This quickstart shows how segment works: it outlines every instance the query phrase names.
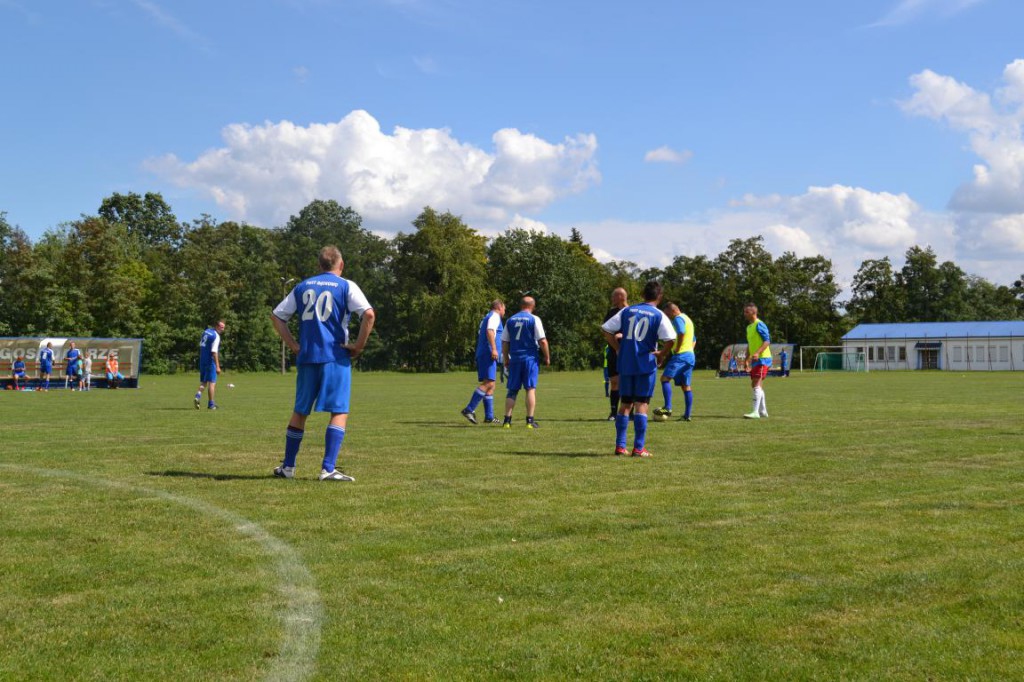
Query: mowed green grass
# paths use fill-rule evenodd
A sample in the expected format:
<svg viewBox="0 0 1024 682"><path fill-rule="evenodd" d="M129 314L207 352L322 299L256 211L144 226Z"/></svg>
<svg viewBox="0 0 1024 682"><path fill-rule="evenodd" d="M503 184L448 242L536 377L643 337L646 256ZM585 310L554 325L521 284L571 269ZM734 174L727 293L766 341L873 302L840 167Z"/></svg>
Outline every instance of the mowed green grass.
<svg viewBox="0 0 1024 682"><path fill-rule="evenodd" d="M0 679L540 679L1003 680L1024 678L1024 373L885 373L812 375L766 381L769 421L743 421L751 406L748 380L695 376L695 421L649 425L650 460L615 458L600 373L543 373L538 394L539 431L524 429L522 400L512 430L468 424L458 415L475 385L473 375L356 374L353 407L340 467L357 478L354 484L318 483L325 416L311 416L295 481L268 477L280 460L294 377L228 374L221 377L218 412L192 408L196 377L144 377L140 390L0 394L0 580Z"/></svg>

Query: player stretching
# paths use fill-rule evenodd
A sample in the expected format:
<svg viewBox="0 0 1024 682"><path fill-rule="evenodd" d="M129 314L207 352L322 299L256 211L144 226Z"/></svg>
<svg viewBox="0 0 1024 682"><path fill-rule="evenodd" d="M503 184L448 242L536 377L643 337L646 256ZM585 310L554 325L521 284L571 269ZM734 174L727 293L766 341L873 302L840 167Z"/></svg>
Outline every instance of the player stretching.
<svg viewBox="0 0 1024 682"><path fill-rule="evenodd" d="M221 335L225 329L225 323L222 319L213 326L206 329L201 336L200 344L200 385L194 397L194 403L195 409L199 410L204 389L208 391L208 410L218 410L215 400L215 391L218 374L222 373L221 367L219 363L219 346Z"/></svg>
<svg viewBox="0 0 1024 682"><path fill-rule="evenodd" d="M667 316L656 307L661 300L662 286L657 281L649 281L644 288L644 303L627 307L603 324L602 331L607 343L618 353L620 403L615 421L616 435L615 455L627 455L626 442L631 408L635 408L633 419L635 434L632 457L651 457L645 446L648 406L655 389L657 365L671 352L676 334ZM656 352L658 341L662 342L662 351Z"/></svg>
<svg viewBox="0 0 1024 682"><path fill-rule="evenodd" d="M40 371L41 389L45 391L49 390L51 374L52 374L54 354L52 348L52 342L47 342L46 347L39 352L39 365Z"/></svg>
<svg viewBox="0 0 1024 682"><path fill-rule="evenodd" d="M352 477L335 468L346 431L351 385L351 359L357 357L364 348L375 321L375 313L362 291L355 283L341 277L344 264L340 251L335 246L326 246L320 250L318 258L322 272L299 283L273 311L271 321L278 334L297 356L296 396L293 413L287 428L284 461L272 471L275 477L293 478L307 418L315 405L317 411L331 414L325 437L325 449L319 481L355 481ZM348 324L352 312L361 317L358 336L354 343L348 343ZM300 342L296 342L287 324L288 320L300 310L299 329Z"/></svg>
<svg viewBox="0 0 1024 682"><path fill-rule="evenodd" d="M768 418L768 413L766 407L765 396L762 384L770 369L772 362L772 354L770 348L770 335L767 326L757 318L758 307L753 303L747 303L744 308L744 316L748 324L746 329L747 343L747 354L753 394L752 401L752 411L743 416L748 419Z"/></svg>
<svg viewBox="0 0 1024 682"><path fill-rule="evenodd" d="M526 427L532 429L540 428L534 417L536 403L536 388L539 374L538 351L543 350L545 365L550 365L550 351L541 319L531 313L535 308L535 300L529 296L524 296L521 300L521 310L508 319L502 337L503 363L508 372L506 405L503 428L511 428L513 411L517 398L518 391L522 388L526 388Z"/></svg>
<svg viewBox="0 0 1024 682"><path fill-rule="evenodd" d="M665 403L664 407L655 409L655 415L672 416L672 382L681 387L684 393L685 411L681 421L691 421L693 398L691 386L692 375L695 364L694 348L696 343L694 326L690 318L682 312L675 303L670 303L665 306L665 311L672 319L672 324L676 332L676 341L672 350L672 354L666 363L661 378L661 385Z"/></svg>
<svg viewBox="0 0 1024 682"><path fill-rule="evenodd" d="M479 386L474 392L469 402L461 413L470 423L477 424L475 409L482 400L485 408L485 424L499 423L495 416L493 395L495 387L497 362L499 358L499 346L503 329L502 320L505 313L504 303L500 300L495 300L481 322L479 328L476 349L476 361Z"/></svg>

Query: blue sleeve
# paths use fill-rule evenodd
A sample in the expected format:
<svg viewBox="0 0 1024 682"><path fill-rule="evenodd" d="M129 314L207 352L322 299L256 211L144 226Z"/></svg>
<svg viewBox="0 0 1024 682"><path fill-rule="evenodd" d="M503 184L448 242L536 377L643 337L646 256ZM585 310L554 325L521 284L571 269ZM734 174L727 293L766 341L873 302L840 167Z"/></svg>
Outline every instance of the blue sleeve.
<svg viewBox="0 0 1024 682"><path fill-rule="evenodd" d="M761 337L764 342L770 342L770 336L769 331L767 327L763 322L759 321L756 328L757 333Z"/></svg>
<svg viewBox="0 0 1024 682"><path fill-rule="evenodd" d="M674 327L678 334L684 334L686 330L685 320L681 317L675 317L672 321Z"/></svg>

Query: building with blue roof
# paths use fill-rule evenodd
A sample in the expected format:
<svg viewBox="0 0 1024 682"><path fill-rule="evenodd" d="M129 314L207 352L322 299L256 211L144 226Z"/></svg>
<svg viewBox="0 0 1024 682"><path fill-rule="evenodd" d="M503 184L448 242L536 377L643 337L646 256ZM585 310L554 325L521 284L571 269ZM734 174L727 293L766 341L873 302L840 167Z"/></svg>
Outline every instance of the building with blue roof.
<svg viewBox="0 0 1024 682"><path fill-rule="evenodd" d="M989 321L985 322L944 322L860 324L842 337L843 353L863 353L869 371L893 369L938 369L956 371L1024 370L1024 321Z"/></svg>

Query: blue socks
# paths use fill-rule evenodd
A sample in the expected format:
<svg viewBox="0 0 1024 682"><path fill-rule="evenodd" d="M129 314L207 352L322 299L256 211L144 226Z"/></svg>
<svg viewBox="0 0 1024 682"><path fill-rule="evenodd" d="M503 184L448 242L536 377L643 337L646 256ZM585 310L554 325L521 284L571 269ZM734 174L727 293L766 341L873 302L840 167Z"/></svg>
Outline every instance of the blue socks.
<svg viewBox="0 0 1024 682"><path fill-rule="evenodd" d="M664 406L666 410L671 411L672 409L672 395L673 389L671 381L661 382L662 391L664 399Z"/></svg>
<svg viewBox="0 0 1024 682"><path fill-rule="evenodd" d="M474 392L469 402L466 407L466 411L473 412L475 411L480 402L484 399L486 394L478 388Z"/></svg>
<svg viewBox="0 0 1024 682"><path fill-rule="evenodd" d="M634 446L634 450L639 451L644 449L648 423L648 419L647 415L639 414L635 414L633 419L635 432Z"/></svg>
<svg viewBox="0 0 1024 682"><path fill-rule="evenodd" d="M325 435L325 450L322 467L325 470L329 472L334 471L336 467L337 458L345 436L345 429L337 426L328 426Z"/></svg>
<svg viewBox="0 0 1024 682"><path fill-rule="evenodd" d="M627 431L630 420L630 416L627 414L617 414L615 418L616 438L616 447L621 448L626 448Z"/></svg>
<svg viewBox="0 0 1024 682"><path fill-rule="evenodd" d="M494 400L493 395L487 396L486 394L483 399L483 403L485 408L485 420L490 421L494 419Z"/></svg>
<svg viewBox="0 0 1024 682"><path fill-rule="evenodd" d="M685 417L690 417L693 403L693 395L692 391L684 391L685 407Z"/></svg>
<svg viewBox="0 0 1024 682"><path fill-rule="evenodd" d="M290 426L287 429L286 437L285 454L283 466L288 467L295 467L296 459L302 442L304 431Z"/></svg>

